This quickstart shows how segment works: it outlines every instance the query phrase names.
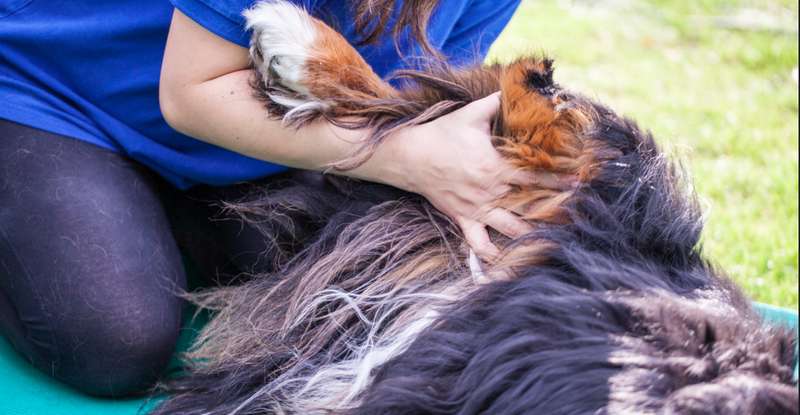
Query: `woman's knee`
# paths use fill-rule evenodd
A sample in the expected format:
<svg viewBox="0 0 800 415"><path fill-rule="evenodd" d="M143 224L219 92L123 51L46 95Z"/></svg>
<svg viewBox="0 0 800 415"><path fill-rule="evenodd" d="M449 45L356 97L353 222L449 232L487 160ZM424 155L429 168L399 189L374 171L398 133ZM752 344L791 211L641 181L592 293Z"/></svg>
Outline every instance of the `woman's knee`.
<svg viewBox="0 0 800 415"><path fill-rule="evenodd" d="M60 346L54 359L55 377L88 394L103 396L124 396L147 391L163 373L174 351L180 328L180 309L173 306L129 310L102 318L79 321L62 321L63 329L55 330L53 334Z"/></svg>
<svg viewBox="0 0 800 415"><path fill-rule="evenodd" d="M173 350L179 330L181 301L176 294L185 289L185 276L179 252L157 194L160 182L138 164L117 154L86 143L26 128L21 134L4 135L0 143L0 185L9 191L0 193L0 273L0 288L7 294L9 306L4 311L9 319L4 329L39 367L86 392L102 395L121 395L145 389L165 366Z"/></svg>

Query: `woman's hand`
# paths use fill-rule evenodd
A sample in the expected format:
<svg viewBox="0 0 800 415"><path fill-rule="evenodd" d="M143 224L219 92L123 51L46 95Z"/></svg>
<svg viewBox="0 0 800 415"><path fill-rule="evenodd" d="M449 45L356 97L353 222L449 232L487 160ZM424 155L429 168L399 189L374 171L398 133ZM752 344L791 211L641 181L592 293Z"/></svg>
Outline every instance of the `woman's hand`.
<svg viewBox="0 0 800 415"><path fill-rule="evenodd" d="M462 230L469 245L482 259L492 261L499 252L498 248L491 242L486 227L490 227L509 237L517 237L529 231L531 227L515 214L504 209L493 206L493 202L511 189L509 185L529 182L530 175L516 170L505 161L491 144L490 131L491 120L499 108L499 94L493 94L428 123L406 129L387 139L382 146L390 147L384 150L393 154L393 160L378 161L393 164L399 162L405 166L394 170L393 177L382 177L383 181L406 190L423 195L438 209L452 218ZM377 159L387 159L378 155Z"/></svg>
<svg viewBox="0 0 800 415"><path fill-rule="evenodd" d="M165 51L160 88L160 101L165 118L177 130L209 143L252 157L302 169L323 170L350 155L360 146L368 131L345 130L323 122L313 123L300 129L286 128L279 121L265 116L263 104L253 97L247 50L214 35L176 10L174 14ZM423 195L435 206L454 220L462 229L469 244L481 258L491 261L499 251L489 240L486 225L514 238L530 229L526 223L508 211L492 207L493 202L509 189L509 185L527 180L505 163L490 143L490 120L499 108L499 95L492 95L426 124L406 129L387 139L364 164L354 169L336 173L387 184ZM194 52L201 49L205 52L200 55Z"/></svg>

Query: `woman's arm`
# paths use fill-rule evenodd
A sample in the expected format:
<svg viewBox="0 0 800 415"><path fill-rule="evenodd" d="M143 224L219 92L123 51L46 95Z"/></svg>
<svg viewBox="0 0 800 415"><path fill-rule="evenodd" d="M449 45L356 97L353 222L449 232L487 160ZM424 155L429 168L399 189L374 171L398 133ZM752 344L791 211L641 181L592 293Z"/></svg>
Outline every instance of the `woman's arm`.
<svg viewBox="0 0 800 415"><path fill-rule="evenodd" d="M255 158L302 169L321 170L353 153L368 132L340 129L321 120L297 129L284 127L280 121L269 117L263 104L255 98L250 83L248 51L211 33L175 9L164 55L159 95L162 112L168 123L177 130L200 140ZM500 105L497 96L490 96L429 123L408 129L386 139L369 160L355 169L336 173L386 184L421 194L458 223L471 247L482 257L489 259L498 253L485 230L486 224L512 238L530 229L526 223L505 210L489 207L498 196L508 190L508 183L519 180L519 175L505 163L489 142L489 121Z"/></svg>
<svg viewBox="0 0 800 415"><path fill-rule="evenodd" d="M253 97L253 91L249 84L250 73L247 49L222 39L203 28L179 11L175 10L167 41L161 75L159 97L162 112L167 122L176 130L206 142L252 157L296 168L322 170L330 163L346 157L353 146L352 142L360 139L360 133L346 130L337 130L324 123L316 123L303 129L284 128L279 120L269 117L262 103Z"/></svg>

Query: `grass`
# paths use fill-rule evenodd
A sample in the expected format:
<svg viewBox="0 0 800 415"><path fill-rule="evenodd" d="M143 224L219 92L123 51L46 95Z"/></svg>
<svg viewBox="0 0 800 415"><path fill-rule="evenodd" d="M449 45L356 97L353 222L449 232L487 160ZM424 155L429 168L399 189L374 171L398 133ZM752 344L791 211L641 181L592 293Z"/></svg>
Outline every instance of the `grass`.
<svg viewBox="0 0 800 415"><path fill-rule="evenodd" d="M595 97L639 121L642 126L652 130L664 147L686 161L708 217L702 243L707 255L729 273L757 301L798 309L798 7L795 1L762 0L736 1L710 0L689 1L645 0L620 0L588 1L524 0L515 16L490 53L490 59L508 61L521 54L543 51L556 59L556 80L568 87Z"/></svg>

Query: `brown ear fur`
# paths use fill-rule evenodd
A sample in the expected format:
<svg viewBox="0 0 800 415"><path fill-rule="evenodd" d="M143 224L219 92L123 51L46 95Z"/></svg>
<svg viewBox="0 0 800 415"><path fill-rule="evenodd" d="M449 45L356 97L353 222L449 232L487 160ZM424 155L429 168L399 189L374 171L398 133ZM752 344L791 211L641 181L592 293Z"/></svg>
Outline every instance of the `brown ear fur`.
<svg viewBox="0 0 800 415"><path fill-rule="evenodd" d="M559 188L545 187L533 182L508 195L501 201L501 205L522 214L525 218L534 221L559 222L565 220L559 207L570 197L574 188L592 178L596 159L594 148L597 144L584 139L585 132L590 126L593 116L591 109L583 106L555 84L552 79L552 61L546 58L530 57L519 60L505 68L501 77L502 99L502 117L500 135L496 140L496 148L516 167L539 175L553 173L559 176L564 187Z"/></svg>

